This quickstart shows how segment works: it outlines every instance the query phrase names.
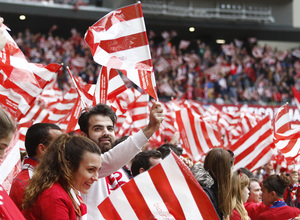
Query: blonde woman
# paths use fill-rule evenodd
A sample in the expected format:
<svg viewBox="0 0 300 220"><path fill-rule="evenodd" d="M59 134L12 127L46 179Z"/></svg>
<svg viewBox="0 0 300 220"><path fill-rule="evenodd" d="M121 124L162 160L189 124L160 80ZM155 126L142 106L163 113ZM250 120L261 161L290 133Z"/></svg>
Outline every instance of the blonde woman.
<svg viewBox="0 0 300 220"><path fill-rule="evenodd" d="M248 199L249 195L249 191L248 187L250 182L248 176L244 174L239 170L238 171L233 173L232 182L232 191L231 189L232 195L232 199L233 209L231 217L230 215L230 220L250 220L250 219L246 210L244 206L244 204Z"/></svg>

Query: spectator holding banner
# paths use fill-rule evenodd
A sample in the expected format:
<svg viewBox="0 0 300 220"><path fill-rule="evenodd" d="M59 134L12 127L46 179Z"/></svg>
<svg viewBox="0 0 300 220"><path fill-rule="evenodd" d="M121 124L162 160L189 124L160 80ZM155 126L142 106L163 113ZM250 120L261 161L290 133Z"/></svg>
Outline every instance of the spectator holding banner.
<svg viewBox="0 0 300 220"><path fill-rule="evenodd" d="M160 125L164 118L163 109L161 103L157 102L152 105L150 110L149 123L141 130L137 133L129 137L117 145L113 146L116 139L114 129L115 123L117 118L115 113L110 106L103 104L98 104L90 109L85 109L81 114L78 121L82 134L88 137L96 143L103 153L101 157L102 159L102 167L99 173L99 179L96 184L92 185L90 192L82 197L88 208L88 220L96 219L95 220L103 219L103 217L99 211L97 206L110 194L110 191L117 188L129 180L126 174L121 175L122 167L130 161L142 148L148 141L151 136L159 129Z"/></svg>

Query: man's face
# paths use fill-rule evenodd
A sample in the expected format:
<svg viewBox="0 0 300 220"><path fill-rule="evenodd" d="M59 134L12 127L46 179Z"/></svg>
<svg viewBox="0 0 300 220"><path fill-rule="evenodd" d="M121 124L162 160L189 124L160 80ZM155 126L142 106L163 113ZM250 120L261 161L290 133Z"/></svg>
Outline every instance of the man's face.
<svg viewBox="0 0 300 220"><path fill-rule="evenodd" d="M103 153L111 149L114 143L116 138L115 137L114 126L112 121L108 116L98 115L92 115L89 120L88 137L96 143L97 143L100 148L102 153Z"/></svg>
<svg viewBox="0 0 300 220"><path fill-rule="evenodd" d="M254 181L251 181L250 184L250 192L249 197L247 202L253 202L257 203L262 201L262 193L261 188L258 182Z"/></svg>
<svg viewBox="0 0 300 220"><path fill-rule="evenodd" d="M289 177L290 179L291 184L295 184L298 183L298 174L296 171L295 173L291 173Z"/></svg>
<svg viewBox="0 0 300 220"><path fill-rule="evenodd" d="M275 198L274 200L274 193L270 192L268 192L267 188L263 187L262 188L262 199L263 203L267 206L270 205L274 204L272 203L277 199Z"/></svg>

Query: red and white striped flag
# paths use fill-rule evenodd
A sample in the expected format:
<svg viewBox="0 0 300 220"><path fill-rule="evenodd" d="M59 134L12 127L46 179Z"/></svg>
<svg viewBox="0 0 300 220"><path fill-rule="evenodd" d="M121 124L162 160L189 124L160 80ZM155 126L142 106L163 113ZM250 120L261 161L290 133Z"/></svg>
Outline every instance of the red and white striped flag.
<svg viewBox="0 0 300 220"><path fill-rule="evenodd" d="M93 105L95 105L99 103L103 103L107 104L107 100L110 100L110 102L114 102L114 101L120 93L124 92L127 88L124 83L122 79L118 73L116 69L109 68L105 66L102 66L97 80L95 91L93 99Z"/></svg>
<svg viewBox="0 0 300 220"><path fill-rule="evenodd" d="M292 55L298 58L300 58L300 49L295 49L292 51Z"/></svg>
<svg viewBox="0 0 300 220"><path fill-rule="evenodd" d="M81 103L83 108L87 108L92 105L93 101L93 97L84 87L83 82L80 81L81 77L80 80L78 77L74 77L71 72L68 66L67 68L67 72L68 70L69 76L70 76L75 87L81 100Z"/></svg>
<svg viewBox="0 0 300 220"><path fill-rule="evenodd" d="M180 136L183 142L182 146L186 151L189 157L196 161L197 161L212 148L217 147L222 147L222 142L220 133L214 125L206 122L198 115L194 113L188 108L184 108L176 111L176 120L180 132Z"/></svg>
<svg viewBox="0 0 300 220"><path fill-rule="evenodd" d="M274 142L278 150L283 153L283 155L287 158L293 158L299 155L300 145L300 130L299 128L295 129L291 129L291 124L289 116L289 107L287 102L286 104L280 107L277 112L274 119L275 120L274 127Z"/></svg>
<svg viewBox="0 0 300 220"><path fill-rule="evenodd" d="M235 54L235 48L233 44L224 44L222 45L221 46L221 47L225 55L230 56L234 56Z"/></svg>
<svg viewBox="0 0 300 220"><path fill-rule="evenodd" d="M294 96L294 101L296 104L299 110L300 110L300 94L294 86L292 88Z"/></svg>
<svg viewBox="0 0 300 220"><path fill-rule="evenodd" d="M217 81L215 80L219 79L219 74L221 73L225 75L231 71L231 66L226 65L222 64L217 64L204 70L204 73L207 75L209 75L211 81Z"/></svg>
<svg viewBox="0 0 300 220"><path fill-rule="evenodd" d="M273 151L275 147L273 140L273 135L271 123L269 116L267 116L263 119L247 133L244 135L231 146L230 145L230 150L232 150L235 156L235 162L234 171L242 167L245 167L252 171L264 165L269 162L273 154Z"/></svg>
<svg viewBox="0 0 300 220"><path fill-rule="evenodd" d="M0 101L1 105L11 113L15 117L19 120L22 118L34 103L36 99L41 93L45 87L51 80L59 69L60 69L61 65L57 64L51 64L47 65L28 63L24 55L15 42L6 30L2 27L1 27L7 39L7 43L4 48L0 53Z"/></svg>
<svg viewBox="0 0 300 220"><path fill-rule="evenodd" d="M121 187L111 193L98 207L104 219L109 220L128 219L132 220L145 219L199 219L211 220L219 219L210 200L186 165L173 153L168 156L159 164L148 171L140 174Z"/></svg>
<svg viewBox="0 0 300 220"><path fill-rule="evenodd" d="M124 74L138 86L155 99L157 100L156 87L149 45L142 11L141 4L137 3L111 12L99 20L92 26L88 29L85 35L85 40L90 48L95 61L101 65L120 70L124 70Z"/></svg>
<svg viewBox="0 0 300 220"><path fill-rule="evenodd" d="M257 46L253 48L252 51L252 55L256 58L262 58L263 56L263 49L259 46Z"/></svg>

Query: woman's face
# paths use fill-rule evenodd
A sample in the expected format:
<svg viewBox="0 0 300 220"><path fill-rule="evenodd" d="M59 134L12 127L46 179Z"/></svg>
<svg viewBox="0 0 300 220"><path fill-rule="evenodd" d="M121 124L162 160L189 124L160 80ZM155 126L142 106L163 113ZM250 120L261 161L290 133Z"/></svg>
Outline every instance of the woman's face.
<svg viewBox="0 0 300 220"><path fill-rule="evenodd" d="M80 162L79 169L73 173L72 183L77 190L84 194L88 193L88 191L93 183L93 182L98 180L98 172L102 165L101 158L99 154L89 152L85 152L83 156L83 158Z"/></svg>
<svg viewBox="0 0 300 220"><path fill-rule="evenodd" d="M242 198L243 203L246 203L249 197L249 190L247 186L243 188L241 193L242 193L241 197L242 195Z"/></svg>
<svg viewBox="0 0 300 220"><path fill-rule="evenodd" d="M0 138L0 158L3 158L4 156L5 151L12 139L13 135L13 133L10 133L7 137L3 138Z"/></svg>

